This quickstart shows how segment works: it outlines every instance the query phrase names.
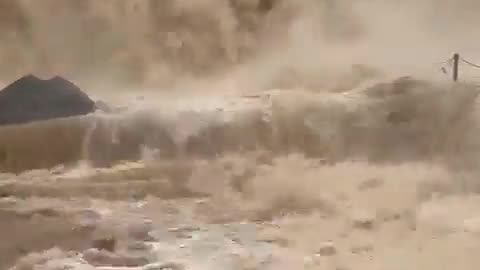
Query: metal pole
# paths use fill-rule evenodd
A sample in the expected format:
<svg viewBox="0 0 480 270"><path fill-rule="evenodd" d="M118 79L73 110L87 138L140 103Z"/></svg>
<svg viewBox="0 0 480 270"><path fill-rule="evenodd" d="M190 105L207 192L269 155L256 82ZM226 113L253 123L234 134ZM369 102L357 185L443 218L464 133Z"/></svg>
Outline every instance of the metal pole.
<svg viewBox="0 0 480 270"><path fill-rule="evenodd" d="M458 53L455 53L453 57L453 80L456 82L458 79L458 69L459 59L460 57Z"/></svg>

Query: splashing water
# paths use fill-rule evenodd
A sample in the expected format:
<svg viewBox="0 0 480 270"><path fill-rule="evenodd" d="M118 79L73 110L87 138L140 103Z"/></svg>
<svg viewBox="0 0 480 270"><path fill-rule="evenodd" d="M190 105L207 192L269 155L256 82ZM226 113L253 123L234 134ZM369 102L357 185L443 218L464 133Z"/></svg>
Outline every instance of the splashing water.
<svg viewBox="0 0 480 270"><path fill-rule="evenodd" d="M179 0L86 0L0 1L0 57L4 59L0 79L5 83L29 72L47 77L61 75L75 81L91 95L111 105L113 113L96 112L90 115L0 128L0 232L4 232L0 250L0 269L88 269L115 270L192 269L437 269L441 268L472 269L478 265L476 236L479 231L478 185L479 135L476 72L461 67L462 82L454 84L432 64L448 58L456 50L474 60L478 53L472 48L477 42L469 26L478 22L477 1L399 1Z"/></svg>

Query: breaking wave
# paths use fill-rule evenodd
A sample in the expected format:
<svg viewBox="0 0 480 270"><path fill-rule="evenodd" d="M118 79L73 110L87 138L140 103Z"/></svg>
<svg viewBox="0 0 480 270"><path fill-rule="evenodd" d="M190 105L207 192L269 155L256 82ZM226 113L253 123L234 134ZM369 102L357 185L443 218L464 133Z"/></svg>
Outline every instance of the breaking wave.
<svg viewBox="0 0 480 270"><path fill-rule="evenodd" d="M330 163L352 160L366 160L372 162L397 162L417 160L434 160L454 156L459 157L479 151L473 140L478 131L476 98L478 91L473 85L437 85L409 78L401 78L390 82L377 83L372 86L342 93L326 93L314 94L300 90L294 91L283 90L260 93L251 97L209 98L196 100L196 107L175 106L164 100L163 110L148 108L148 104L140 103L122 112L106 114L102 113L76 118L55 120L2 128L0 132L0 144L2 148L1 166L4 170L17 172L29 169L50 168L64 164L75 164L83 160L96 167L110 166L120 162L141 160L146 157L165 159L173 159L194 157L213 158L234 152L266 151L273 155L299 153L309 157L321 158Z"/></svg>
<svg viewBox="0 0 480 270"><path fill-rule="evenodd" d="M394 266L430 269L448 268L469 269L478 264L474 236L480 231L478 205L478 173L480 120L475 72L460 67L461 82L450 83L447 67L435 64L457 51L471 59L480 57L474 44L479 44L469 26L478 24L478 0L334 1L252 0L13 0L0 2L0 85L30 73L43 77L61 76L73 81L106 109L85 116L0 127L0 245L0 268L20 270L41 269L237 269L388 269Z"/></svg>

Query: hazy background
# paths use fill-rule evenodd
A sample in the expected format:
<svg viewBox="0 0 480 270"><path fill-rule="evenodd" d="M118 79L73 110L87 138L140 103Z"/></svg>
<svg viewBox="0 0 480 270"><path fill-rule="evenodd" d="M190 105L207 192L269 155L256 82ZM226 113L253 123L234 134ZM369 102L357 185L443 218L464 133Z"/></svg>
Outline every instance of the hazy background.
<svg viewBox="0 0 480 270"><path fill-rule="evenodd" d="M439 67L431 64L445 60L456 50L473 61L480 58L476 52L478 36L472 28L479 20L480 2L472 0L367 1L357 0L304 0L300 1L282 0L166 0L162 1L150 0L43 0L0 0L0 58L3 64L0 71L1 80L7 82L29 72L48 77L54 74L61 74L71 79L101 86L158 88L185 83L186 79L206 78L220 80L227 78L236 84L266 88L294 80L320 88L349 73L353 64L371 65L385 72L425 74L438 73Z"/></svg>
<svg viewBox="0 0 480 270"><path fill-rule="evenodd" d="M101 98L111 105L128 104L122 113L89 115L0 128L0 235L7 237L0 244L0 268L18 265L12 270L93 269L105 255L122 261L132 254L147 260L171 261L185 265L185 269L446 269L477 270L480 226L480 165L480 103L476 83L480 82L480 71L462 64L459 78L470 83L451 84L450 66L441 63L457 52L474 63L480 63L479 43L480 2L476 0L151 0L0 0L0 85L8 83L30 72L44 78L60 75L72 80L95 99ZM174 229L154 239L154 257L127 252L109 253L88 260L93 237L116 237L122 247L144 242L123 237L130 234L127 227L144 222L145 217L152 221L152 232ZM230 225L254 226L253 241ZM269 262L262 262L256 244L266 243ZM235 258L229 266L208 257ZM92 233L74 229L84 224L92 224ZM254 98L238 95L256 91ZM187 253L201 243L199 252ZM414 79L397 78L414 74ZM79 253L64 253L71 248Z"/></svg>

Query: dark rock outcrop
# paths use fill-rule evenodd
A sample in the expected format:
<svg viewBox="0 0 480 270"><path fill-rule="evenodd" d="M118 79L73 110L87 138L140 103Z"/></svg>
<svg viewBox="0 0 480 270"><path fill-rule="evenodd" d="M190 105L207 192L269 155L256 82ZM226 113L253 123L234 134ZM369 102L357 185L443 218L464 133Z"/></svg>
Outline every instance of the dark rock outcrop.
<svg viewBox="0 0 480 270"><path fill-rule="evenodd" d="M74 116L79 115L84 115L95 111L95 103L74 84L58 76L48 80L42 80L32 75L28 75L19 79L0 91L0 125L20 124L35 121Z"/></svg>

